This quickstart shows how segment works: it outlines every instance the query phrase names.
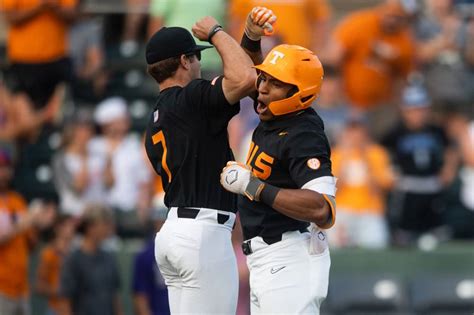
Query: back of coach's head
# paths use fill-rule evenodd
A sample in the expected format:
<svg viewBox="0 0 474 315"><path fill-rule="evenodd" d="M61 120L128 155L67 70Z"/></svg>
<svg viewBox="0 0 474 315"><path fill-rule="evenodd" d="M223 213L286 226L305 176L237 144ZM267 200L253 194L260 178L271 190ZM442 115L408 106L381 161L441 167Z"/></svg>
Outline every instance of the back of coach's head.
<svg viewBox="0 0 474 315"><path fill-rule="evenodd" d="M146 50L147 72L159 83L160 83L174 75L178 69L183 55L188 56L199 54L202 50L213 47L211 46L197 45L193 37L189 31L180 27L163 27L151 37L146 46Z"/></svg>

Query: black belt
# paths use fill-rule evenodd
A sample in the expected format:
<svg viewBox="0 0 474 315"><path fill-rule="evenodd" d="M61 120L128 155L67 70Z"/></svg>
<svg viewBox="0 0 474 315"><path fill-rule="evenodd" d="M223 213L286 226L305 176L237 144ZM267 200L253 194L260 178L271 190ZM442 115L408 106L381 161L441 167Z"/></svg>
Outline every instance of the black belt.
<svg viewBox="0 0 474 315"><path fill-rule="evenodd" d="M199 214L200 210L199 208L179 207L177 209L177 217L180 218L196 219L197 215ZM219 224L224 224L230 217L231 216L227 214L217 213L217 220Z"/></svg>
<svg viewBox="0 0 474 315"><path fill-rule="evenodd" d="M275 236L262 236L263 241L268 245L271 245L278 242L282 240L282 234ZM253 253L251 246L251 240L247 240L242 243L242 250L245 256L250 254ZM309 232L307 228L301 228L296 231L298 231L302 233Z"/></svg>

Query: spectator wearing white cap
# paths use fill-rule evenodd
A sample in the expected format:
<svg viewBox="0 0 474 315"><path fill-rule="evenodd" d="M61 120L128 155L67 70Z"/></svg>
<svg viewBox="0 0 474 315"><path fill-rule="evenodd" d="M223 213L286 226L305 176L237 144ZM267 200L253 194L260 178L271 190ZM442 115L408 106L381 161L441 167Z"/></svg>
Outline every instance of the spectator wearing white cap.
<svg viewBox="0 0 474 315"><path fill-rule="evenodd" d="M135 236L143 231L141 222L139 218L148 210L150 197L149 191L151 176L149 169L145 165L145 161L140 140L129 133L130 124L126 101L119 97L112 97L105 100L98 105L94 115L95 121L100 127L102 134L91 141L90 148L91 154L101 158L104 162L103 178L108 188L106 203L115 210L118 234L122 236Z"/></svg>
<svg viewBox="0 0 474 315"><path fill-rule="evenodd" d="M401 120L397 126L385 136L382 142L389 150L394 164L399 174L399 181L390 201L389 210L389 218L395 237L394 241L402 245L415 239L423 233L431 231L440 225L440 207L441 191L453 180L455 173L455 157L451 148L444 130L430 121L431 110L431 101L424 86L417 84L406 87L403 91L400 109L401 113Z"/></svg>

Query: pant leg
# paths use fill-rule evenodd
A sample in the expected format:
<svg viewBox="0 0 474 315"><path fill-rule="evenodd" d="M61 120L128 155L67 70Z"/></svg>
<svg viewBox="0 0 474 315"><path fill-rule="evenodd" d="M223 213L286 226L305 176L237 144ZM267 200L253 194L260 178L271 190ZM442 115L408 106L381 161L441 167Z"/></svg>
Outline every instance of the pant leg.
<svg viewBox="0 0 474 315"><path fill-rule="evenodd" d="M182 282L177 269L174 267L168 259L167 254L170 249L169 246L171 233L167 228L170 223L166 222L156 236L155 241L155 258L160 271L165 281L168 291L168 297L171 314L180 314L181 295L182 287Z"/></svg>
<svg viewBox="0 0 474 315"><path fill-rule="evenodd" d="M187 222L180 221L176 222L166 222L156 238L156 259L169 290L169 297L171 313L176 314L235 314L237 306L238 290L238 275L237 264L231 241L231 230L221 225L213 225L191 220Z"/></svg>
<svg viewBox="0 0 474 315"><path fill-rule="evenodd" d="M327 295L329 277L330 259L326 240L313 239L313 242L325 242L327 248L322 252L310 254L309 249L312 243L308 233L304 233L301 240L288 246L271 246L257 257L251 258L254 262L249 264L251 268L251 287L256 294L259 307L257 314L319 314L320 305Z"/></svg>
<svg viewBox="0 0 474 315"><path fill-rule="evenodd" d="M221 226L198 224L195 230L199 236L196 243L196 247L188 247L186 252L179 260L180 269L183 276L183 285L180 309L183 314L235 314L237 308L238 292L238 274L237 263L231 240L231 231Z"/></svg>

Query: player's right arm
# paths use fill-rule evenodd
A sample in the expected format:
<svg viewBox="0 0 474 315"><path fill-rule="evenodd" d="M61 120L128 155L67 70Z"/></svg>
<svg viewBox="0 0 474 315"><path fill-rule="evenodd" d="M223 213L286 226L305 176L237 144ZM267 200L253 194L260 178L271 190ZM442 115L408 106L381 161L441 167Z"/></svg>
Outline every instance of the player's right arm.
<svg viewBox="0 0 474 315"><path fill-rule="evenodd" d="M210 41L214 45L222 59L223 63L223 68L224 74L222 84L223 93L228 103L235 104L242 98L249 95L254 89L254 85L256 78L256 71L252 68L253 64L251 59L233 38L221 29L214 33ZM211 33L219 23L212 17L208 16L203 18L194 25L192 29L194 36L201 40L208 41Z"/></svg>

